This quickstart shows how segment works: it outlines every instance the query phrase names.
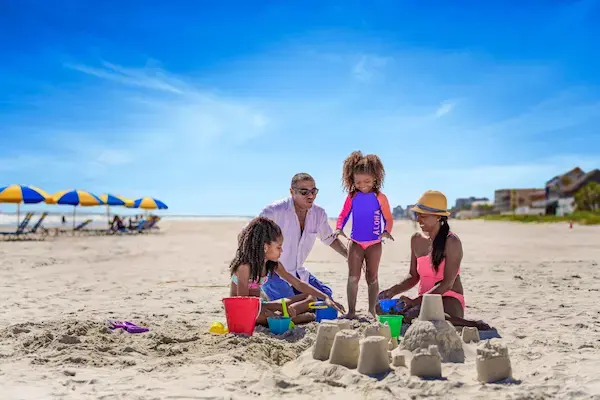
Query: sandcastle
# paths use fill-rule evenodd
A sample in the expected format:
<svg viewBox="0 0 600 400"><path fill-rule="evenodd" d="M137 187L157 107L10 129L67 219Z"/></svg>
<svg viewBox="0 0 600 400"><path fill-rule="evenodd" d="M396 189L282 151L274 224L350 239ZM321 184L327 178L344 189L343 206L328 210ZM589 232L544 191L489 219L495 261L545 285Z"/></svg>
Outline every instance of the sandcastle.
<svg viewBox="0 0 600 400"><path fill-rule="evenodd" d="M386 337L381 336L368 336L360 341L360 353L358 363L358 372L367 375L374 375L384 373L390 370L390 362L388 354Z"/></svg>
<svg viewBox="0 0 600 400"><path fill-rule="evenodd" d="M360 350L359 336L358 332L352 330L344 329L336 333L330 355L330 363L344 366L350 369L355 369L358 365Z"/></svg>
<svg viewBox="0 0 600 400"><path fill-rule="evenodd" d="M364 339L360 340L358 332L347 328L351 327L349 320L330 320L321 322L317 330L317 337L312 350L313 358L322 361L329 359L330 364L341 365L367 375L375 375L389 371L391 358L388 349L397 346L397 341L392 339L388 324L375 323L367 326Z"/></svg>
<svg viewBox="0 0 600 400"><path fill-rule="evenodd" d="M431 345L427 348L420 348L415 351L410 362L410 375L426 378L442 378L441 358L437 346Z"/></svg>
<svg viewBox="0 0 600 400"><path fill-rule="evenodd" d="M512 377L512 370L507 347L495 341L485 341L477 347L476 366L478 380L485 383L491 383L510 378Z"/></svg>
<svg viewBox="0 0 600 400"><path fill-rule="evenodd" d="M407 330L402 341L399 346L400 348L414 352L419 349L427 349L432 345L437 346L442 362L448 362L461 363L465 361L465 357L462 341L453 325L446 321L444 313L442 300L440 295L429 295L425 294L423 297L419 318L413 321L411 325Z"/></svg>
<svg viewBox="0 0 600 400"><path fill-rule="evenodd" d="M319 326L317 330L317 335L313 349L312 354L314 359L324 361L329 359L334 339L336 335L340 329L338 324L334 322L335 323L327 322L323 321Z"/></svg>
<svg viewBox="0 0 600 400"><path fill-rule="evenodd" d="M474 342L478 342L480 341L479 332L477 328L475 327L463 327L462 333L461 335L463 342L468 343Z"/></svg>
<svg viewBox="0 0 600 400"><path fill-rule="evenodd" d="M394 367L408 367L411 375L426 378L442 378L442 362L464 363L465 359L463 343L479 342L480 338L477 328L463 327L460 337L454 326L445 320L441 295L424 295L419 316L406 331L400 344L391 335L389 324L377 322L365 327L364 338L360 339L358 332L353 330L351 322L347 320L322 320L317 330L317 336L312 351L313 358L322 361L329 360L331 364L343 366L350 369L356 369L359 373L371 376L389 372L391 363ZM478 346L476 359L477 379L482 382L490 383L513 377L507 348L499 343L487 341Z"/></svg>

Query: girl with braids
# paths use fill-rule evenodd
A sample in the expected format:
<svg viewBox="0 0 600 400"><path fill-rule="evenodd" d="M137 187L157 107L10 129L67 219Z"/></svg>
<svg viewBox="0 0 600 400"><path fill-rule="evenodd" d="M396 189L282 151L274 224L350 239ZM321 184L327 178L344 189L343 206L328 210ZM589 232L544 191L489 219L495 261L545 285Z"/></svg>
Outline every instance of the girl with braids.
<svg viewBox="0 0 600 400"><path fill-rule="evenodd" d="M489 326L481 321L472 321L463 319L465 306L464 293L460 276L460 266L463 254L461 240L451 232L448 222L447 199L441 192L430 190L422 195L415 206L410 209L417 214L417 220L423 233L415 233L411 239L411 261L409 274L398 284L380 293L378 298L387 299L405 292L418 284L418 298L412 299L402 295L399 299L405 303L404 312L408 322L418 315L423 294L440 294L442 298L446 319L456 326L474 326L481 330L490 330Z"/></svg>
<svg viewBox="0 0 600 400"><path fill-rule="evenodd" d="M322 292L292 275L278 262L282 251L283 237L280 227L272 220L262 217L257 217L252 220L242 231L238 237L238 246L235 257L230 264L231 280L230 296L251 296L264 298L261 313L257 319L257 323L267 326L267 316L272 315L274 311L282 311L282 304L280 300L269 302L261 287L274 273L291 284L301 294L285 299L288 311L294 323L306 323L314 320L314 314L308 312L308 302L312 302L314 298L325 299L326 304L335 308L340 312L344 312L344 308Z"/></svg>
<svg viewBox="0 0 600 400"><path fill-rule="evenodd" d="M343 228L352 214L352 227L348 257L349 275L347 286L347 291L349 312L346 318L355 318L358 287L363 263L366 264L366 277L368 288L369 311L375 318L378 290L378 270L382 252L382 239L387 238L393 240L391 235L393 223L393 219L389 203L385 195L381 191L385 174L384 166L378 156L370 154L365 156L359 151L354 151L344 160L342 182L345 190L348 194L341 212L337 220L336 229L333 236L344 235Z"/></svg>

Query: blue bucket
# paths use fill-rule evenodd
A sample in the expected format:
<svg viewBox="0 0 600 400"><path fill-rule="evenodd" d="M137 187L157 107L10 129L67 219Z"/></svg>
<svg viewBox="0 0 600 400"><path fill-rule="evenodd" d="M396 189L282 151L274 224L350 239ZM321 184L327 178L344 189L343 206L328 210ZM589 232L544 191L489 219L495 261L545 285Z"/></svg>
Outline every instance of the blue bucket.
<svg viewBox="0 0 600 400"><path fill-rule="evenodd" d="M402 302L398 299L381 299L380 301L379 299L379 304L382 311L383 312L388 313L395 310L395 311L399 312L400 310L401 312L404 307L404 302Z"/></svg>
<svg viewBox="0 0 600 400"><path fill-rule="evenodd" d="M268 317L268 325L270 330L272 334L278 335L282 334L289 330L291 318L287 317Z"/></svg>
<svg viewBox="0 0 600 400"><path fill-rule="evenodd" d="M332 320L337 319L338 315L338 311L334 308L326 305L325 301L320 301L318 302L314 302L309 304L309 308L310 308L315 310L315 316L316 322L320 322L322 320Z"/></svg>

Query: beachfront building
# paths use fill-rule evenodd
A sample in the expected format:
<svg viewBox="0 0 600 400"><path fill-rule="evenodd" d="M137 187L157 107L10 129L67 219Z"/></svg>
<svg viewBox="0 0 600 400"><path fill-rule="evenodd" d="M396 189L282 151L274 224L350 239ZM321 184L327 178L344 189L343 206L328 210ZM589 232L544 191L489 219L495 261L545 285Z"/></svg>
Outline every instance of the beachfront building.
<svg viewBox="0 0 600 400"><path fill-rule="evenodd" d="M574 195L590 182L595 182L600 184L600 169L595 169L586 173L581 168L577 167L565 173L554 177L546 182L545 193L545 198L540 200L535 203L535 207L544 207L546 215L558 215L560 216L572 213L575 209Z"/></svg>
<svg viewBox="0 0 600 400"><path fill-rule="evenodd" d="M545 199L545 189L535 188L529 188L525 189L500 189L495 191L494 198L494 210L501 213L510 213L517 212L520 214L536 214L540 212L537 210L531 210L533 201L534 202Z"/></svg>
<svg viewBox="0 0 600 400"><path fill-rule="evenodd" d="M477 202L489 202L489 198L483 197L479 198L471 196L472 197L466 198L457 198L455 204L454 209L461 210L468 210L473 208L473 204Z"/></svg>

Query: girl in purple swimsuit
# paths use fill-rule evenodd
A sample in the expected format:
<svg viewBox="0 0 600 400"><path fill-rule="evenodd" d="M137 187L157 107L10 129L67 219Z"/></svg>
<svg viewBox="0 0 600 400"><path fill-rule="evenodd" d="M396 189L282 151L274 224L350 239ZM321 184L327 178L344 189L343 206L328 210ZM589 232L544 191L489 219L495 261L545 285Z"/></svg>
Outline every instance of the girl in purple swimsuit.
<svg viewBox="0 0 600 400"><path fill-rule="evenodd" d="M347 286L348 305L349 311L346 318L356 318L356 302L362 265L366 261L366 278L368 286L369 312L376 318L376 307L379 288L378 283L378 271L382 250L381 240L385 238L393 240L391 235L393 223L393 219L389 203L386 196L380 191L383 184L385 172L382 162L377 155L364 155L359 151L354 151L344 161L342 182L345 190L348 194L341 212L338 218L334 236L344 235L343 228L352 214L352 227L348 257L349 275Z"/></svg>

